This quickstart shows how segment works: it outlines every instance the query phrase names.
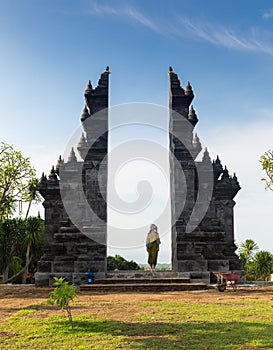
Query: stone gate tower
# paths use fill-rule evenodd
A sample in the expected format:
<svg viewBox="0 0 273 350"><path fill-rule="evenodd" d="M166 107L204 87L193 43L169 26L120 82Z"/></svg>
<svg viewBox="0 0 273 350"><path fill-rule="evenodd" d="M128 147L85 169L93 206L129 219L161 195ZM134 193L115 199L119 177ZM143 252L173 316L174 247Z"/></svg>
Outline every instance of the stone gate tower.
<svg viewBox="0 0 273 350"><path fill-rule="evenodd" d="M43 174L39 184L39 190L44 199L45 215L45 232L44 253L38 264L36 279L36 285L52 285L54 276L63 276L76 285L84 282L84 273L90 268L98 278L104 278L106 273L107 235L107 177L108 123L109 70L108 66L105 72L101 74L97 87L93 88L90 80L85 91L85 105L81 117L83 132L77 147L81 160L77 158L73 148L66 159L59 158L56 166L52 168L48 178ZM194 95L190 82L183 90L177 75L170 66L169 74L170 84L169 103L170 133L170 151L174 157L170 159L170 170L172 225L172 269L180 275L189 277L193 280L201 280L209 282L211 271L230 271L241 270L241 264L235 252L233 221L234 198L240 188L236 176L230 176L227 169L223 167L218 157L212 161L206 149L200 162L195 159L202 149L197 135L193 131L198 119L194 109L191 105ZM201 212L207 201L208 204L204 213ZM211 194L208 203L207 192Z"/></svg>
<svg viewBox="0 0 273 350"><path fill-rule="evenodd" d="M39 184L39 190L44 199L45 215L45 232L44 253L38 264L38 271L36 275L36 285L52 285L54 276L65 277L74 284L81 284L84 280L84 273L89 269L96 273L96 277L105 278L106 267L107 231L107 167L108 133L109 67L101 75L97 87L93 88L90 80L84 93L85 105L81 117L83 132L78 144L77 149L82 159L78 160L72 147L67 160L59 158L56 167L53 166L48 177L43 174ZM88 211L89 206L92 210Z"/></svg>
<svg viewBox="0 0 273 350"><path fill-rule="evenodd" d="M169 75L170 84L169 97L170 131L170 150L178 162L170 161L172 222L174 223L172 230L172 268L181 275L187 276L194 280L201 280L209 282L212 271L230 271L241 270L241 262L235 253L233 215L233 208L235 204L233 199L240 189L236 176L230 176L226 167L224 169L218 156L212 162L206 149L200 162L195 159L202 149L198 136L193 134L194 128L198 121L196 113L192 105L194 94L190 83L183 89L176 73L175 74L170 66ZM201 218L198 218L198 210L202 212L202 208L205 204L207 192L211 194L207 207ZM181 201L186 201L180 214L179 209ZM180 166L183 171L184 178L182 180ZM196 217L192 216L194 207ZM196 203L200 207L196 209Z"/></svg>

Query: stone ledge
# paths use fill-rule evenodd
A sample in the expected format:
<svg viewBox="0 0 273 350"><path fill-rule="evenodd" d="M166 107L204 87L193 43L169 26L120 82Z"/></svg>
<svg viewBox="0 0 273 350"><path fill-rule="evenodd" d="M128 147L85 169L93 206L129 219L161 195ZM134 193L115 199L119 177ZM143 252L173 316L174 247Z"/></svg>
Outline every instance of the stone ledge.
<svg viewBox="0 0 273 350"><path fill-rule="evenodd" d="M80 291L89 292L93 293L94 292L106 293L119 292L153 292L176 291L186 291L203 290L207 289L207 284L203 283L175 283L163 284L155 283L137 284L134 283L130 284L91 284L89 285L85 284L80 286Z"/></svg>

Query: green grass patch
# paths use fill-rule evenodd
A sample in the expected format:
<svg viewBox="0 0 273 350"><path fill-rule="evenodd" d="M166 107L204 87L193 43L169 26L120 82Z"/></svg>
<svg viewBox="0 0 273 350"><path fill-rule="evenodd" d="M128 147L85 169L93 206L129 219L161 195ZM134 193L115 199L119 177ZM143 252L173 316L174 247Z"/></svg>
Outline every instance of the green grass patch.
<svg viewBox="0 0 273 350"><path fill-rule="evenodd" d="M73 317L75 329L71 329L65 313L56 312L54 316L46 317L42 309L33 307L21 310L0 326L0 339L1 349L107 349L171 349L194 349L198 350L211 349L226 349L233 350L246 349L273 348L273 310L271 302L261 301L252 301L248 300L228 303L218 302L203 304L171 302L119 303L116 305L122 309L126 308L126 320L93 316L88 308L85 314L77 315L75 310ZM130 312L130 307L134 310L138 308L142 313ZM100 303L96 302L96 307L100 306Z"/></svg>

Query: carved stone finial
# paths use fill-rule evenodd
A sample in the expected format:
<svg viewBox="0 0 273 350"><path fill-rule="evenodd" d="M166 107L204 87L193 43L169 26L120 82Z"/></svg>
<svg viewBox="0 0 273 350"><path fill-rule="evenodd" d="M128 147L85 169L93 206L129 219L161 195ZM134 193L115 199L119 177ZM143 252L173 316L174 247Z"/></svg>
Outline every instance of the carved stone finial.
<svg viewBox="0 0 273 350"><path fill-rule="evenodd" d="M49 181L53 181L57 180L57 176L56 172L54 168L54 164L51 169L50 173L48 177Z"/></svg>
<svg viewBox="0 0 273 350"><path fill-rule="evenodd" d="M89 95L92 91L92 85L90 79L85 90L85 95Z"/></svg>
<svg viewBox="0 0 273 350"><path fill-rule="evenodd" d="M106 67L105 71L108 72L109 72L109 66L106 66Z"/></svg>
<svg viewBox="0 0 273 350"><path fill-rule="evenodd" d="M231 179L232 186L237 189L238 187L238 190L241 189L241 188L238 181L236 174L234 173L233 177Z"/></svg>
<svg viewBox="0 0 273 350"><path fill-rule="evenodd" d="M45 184L47 182L47 178L44 173L45 172L43 172L41 177L39 181L39 184Z"/></svg>
<svg viewBox="0 0 273 350"><path fill-rule="evenodd" d="M188 95L192 95L193 93L192 87L189 81L188 82L188 83L185 89L185 94Z"/></svg>
<svg viewBox="0 0 273 350"><path fill-rule="evenodd" d="M61 165L63 161L62 160L61 155L60 155L56 164L55 168L55 172L59 175L59 170Z"/></svg>
<svg viewBox="0 0 273 350"><path fill-rule="evenodd" d="M200 140L196 132L193 139L193 143L197 143L201 141Z"/></svg>
<svg viewBox="0 0 273 350"><path fill-rule="evenodd" d="M213 163L213 167L215 180L217 180L222 173L223 172L223 168L220 160L218 154L217 157L215 161Z"/></svg>
<svg viewBox="0 0 273 350"><path fill-rule="evenodd" d="M192 120L197 118L197 116L194 107L193 109L193 105L191 105L191 107L189 111L188 118L188 119Z"/></svg>
<svg viewBox="0 0 273 350"><path fill-rule="evenodd" d="M87 106L85 105L82 112L81 117L81 121L83 121L90 116L90 115L88 111Z"/></svg>
<svg viewBox="0 0 273 350"><path fill-rule="evenodd" d="M239 183L235 174L234 175L233 177L230 176L226 166L225 167L223 171L221 177L218 181L216 185L220 197L229 199L233 199L237 193L241 188Z"/></svg>
<svg viewBox="0 0 273 350"><path fill-rule="evenodd" d="M78 148L77 146L78 149L82 147L85 147L86 145L87 140L86 139L84 133L82 133L81 137L78 144Z"/></svg>
<svg viewBox="0 0 273 350"><path fill-rule="evenodd" d="M194 127L197 124L198 120L196 113L192 105L191 106L191 107L188 114L188 119Z"/></svg>
<svg viewBox="0 0 273 350"><path fill-rule="evenodd" d="M172 66L169 66L169 72L172 72L173 70Z"/></svg>
<svg viewBox="0 0 273 350"><path fill-rule="evenodd" d="M68 161L66 162L71 163L77 162L77 160L74 150L73 146L70 153L70 154L68 158Z"/></svg>
<svg viewBox="0 0 273 350"><path fill-rule="evenodd" d="M224 178L229 179L230 178L229 173L226 166L225 167L223 171L222 178L223 180Z"/></svg>
<svg viewBox="0 0 273 350"><path fill-rule="evenodd" d="M209 153L207 149L207 148L206 146L203 156L202 161L203 163L207 163L211 164L211 159L209 155Z"/></svg>
<svg viewBox="0 0 273 350"><path fill-rule="evenodd" d="M198 148L201 147L200 139L199 138L196 132L195 135L193 139L192 144L194 148Z"/></svg>
<svg viewBox="0 0 273 350"><path fill-rule="evenodd" d="M193 156L195 157L199 154L202 149L202 146L199 138L196 132L195 134L192 141L193 152Z"/></svg>
<svg viewBox="0 0 273 350"><path fill-rule="evenodd" d="M88 151L88 143L86 138L83 132L81 136L81 137L77 146L77 149L79 153L81 158L84 159L85 159L85 157Z"/></svg>
<svg viewBox="0 0 273 350"><path fill-rule="evenodd" d="M77 149L79 152L83 149L81 148L85 148L87 147L87 143L86 139L84 135L84 133L82 133L82 135L78 144Z"/></svg>

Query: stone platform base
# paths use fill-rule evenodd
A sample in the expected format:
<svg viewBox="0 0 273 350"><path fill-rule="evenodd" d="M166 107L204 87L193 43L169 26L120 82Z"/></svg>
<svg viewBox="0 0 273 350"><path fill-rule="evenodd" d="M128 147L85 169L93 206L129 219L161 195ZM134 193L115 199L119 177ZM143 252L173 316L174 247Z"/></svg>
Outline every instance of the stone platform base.
<svg viewBox="0 0 273 350"><path fill-rule="evenodd" d="M189 276L179 276L175 271L164 271L160 270L153 273L150 271L137 270L135 271L111 271L106 274L106 278L100 279L95 279L95 284L83 284L79 287L81 291L93 293L140 292L156 292L154 293L170 291L186 291L207 289L207 284L203 282L196 283L192 283Z"/></svg>
<svg viewBox="0 0 273 350"><path fill-rule="evenodd" d="M39 287L42 286L53 286L54 282L54 277L58 277L58 278L62 277L64 278L71 283L76 286L78 286L84 283L85 281L85 274L83 273L49 273L37 272L35 275L35 285ZM101 279L105 278L105 273L101 272L103 273L95 273L95 277L97 280L97 278Z"/></svg>
<svg viewBox="0 0 273 350"><path fill-rule="evenodd" d="M80 287L80 291L88 292L93 293L117 293L126 292L124 293L131 292L135 293L138 292L145 292L150 293L152 292L157 293L169 291L186 291L203 290L207 289L207 285L204 283L170 283L149 283L141 284L137 283L125 284L104 284L82 285Z"/></svg>
<svg viewBox="0 0 273 350"><path fill-rule="evenodd" d="M121 284L125 285L134 284L163 284L179 284L183 283L192 284L201 283L206 285L210 283L210 272L184 272L182 273L169 270L158 270L153 273L149 270L136 270L134 271L110 271L106 273L101 272L94 274L95 278L95 285L112 285ZM54 277L62 277L71 283L76 286L84 285L85 281L85 273L58 273L36 272L35 281L36 286L53 286L54 282ZM101 287L93 287L97 289Z"/></svg>
<svg viewBox="0 0 273 350"><path fill-rule="evenodd" d="M208 284L210 284L210 272L203 272L193 271L191 272L179 272L176 274L180 277L188 278L189 279L191 283L198 283L202 282Z"/></svg>
<svg viewBox="0 0 273 350"><path fill-rule="evenodd" d="M154 277L161 278L169 278L178 277L178 275L175 271L169 270L157 270L156 269L155 274L152 274L151 270L119 270L115 271L107 271L106 276L107 279L116 278L130 279L135 278L137 279Z"/></svg>

